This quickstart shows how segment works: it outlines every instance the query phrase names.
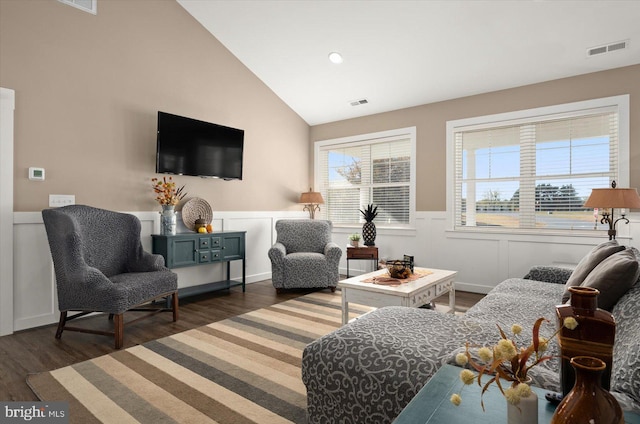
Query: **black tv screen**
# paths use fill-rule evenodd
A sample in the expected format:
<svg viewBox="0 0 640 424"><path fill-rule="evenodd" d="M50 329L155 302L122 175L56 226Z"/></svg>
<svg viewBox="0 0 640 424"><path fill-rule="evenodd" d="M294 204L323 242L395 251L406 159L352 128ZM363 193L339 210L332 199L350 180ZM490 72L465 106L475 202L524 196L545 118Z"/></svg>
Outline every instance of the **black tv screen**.
<svg viewBox="0 0 640 424"><path fill-rule="evenodd" d="M157 140L156 172L183 175L220 178L229 180L234 179L242 180L244 131L237 129L158 111Z"/></svg>

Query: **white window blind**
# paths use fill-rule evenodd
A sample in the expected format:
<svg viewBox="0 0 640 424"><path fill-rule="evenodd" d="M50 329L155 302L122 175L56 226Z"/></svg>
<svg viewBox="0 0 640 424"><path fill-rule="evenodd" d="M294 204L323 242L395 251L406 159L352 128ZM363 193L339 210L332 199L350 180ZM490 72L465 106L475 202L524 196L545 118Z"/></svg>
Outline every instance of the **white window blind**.
<svg viewBox="0 0 640 424"><path fill-rule="evenodd" d="M378 215L374 222L379 226L399 226L411 224L412 210L415 183L412 173L415 168L413 155L415 141L405 133L399 136L356 140L349 142L323 143L317 150L316 188L321 193L325 201L320 213L322 218L331 220L335 224L356 224L364 222L359 211L369 204L373 204L378 207Z"/></svg>
<svg viewBox="0 0 640 424"><path fill-rule="evenodd" d="M619 141L618 108L609 106L594 109L501 122L457 128L453 132L454 150L454 228L479 227L533 229L593 229L598 225L593 211L582 206L593 188L609 187L611 182L619 178L618 149Z"/></svg>

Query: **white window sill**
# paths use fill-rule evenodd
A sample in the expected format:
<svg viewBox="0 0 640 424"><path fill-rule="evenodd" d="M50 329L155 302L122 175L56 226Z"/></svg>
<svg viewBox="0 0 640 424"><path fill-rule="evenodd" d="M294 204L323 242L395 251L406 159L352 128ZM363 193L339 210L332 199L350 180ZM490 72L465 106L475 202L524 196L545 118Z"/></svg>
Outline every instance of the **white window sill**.
<svg viewBox="0 0 640 424"><path fill-rule="evenodd" d="M376 225L376 231L377 235L407 236L417 236L417 231L415 227L411 227L405 226L401 227L385 226L380 226ZM339 234L345 234L362 233L362 225L333 225L333 232Z"/></svg>

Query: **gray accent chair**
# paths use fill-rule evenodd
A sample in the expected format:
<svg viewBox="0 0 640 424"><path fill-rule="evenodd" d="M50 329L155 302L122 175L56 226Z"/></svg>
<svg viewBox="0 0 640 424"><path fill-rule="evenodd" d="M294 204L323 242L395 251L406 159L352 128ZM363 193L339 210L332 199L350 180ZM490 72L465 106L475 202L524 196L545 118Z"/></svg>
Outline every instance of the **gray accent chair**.
<svg viewBox="0 0 640 424"><path fill-rule="evenodd" d="M272 264L272 283L278 293L285 289L302 288L329 288L334 292L339 278L339 263L342 253L341 248L331 240L332 222L323 220L302 219L304 220L280 220L276 222L277 239L275 244L270 248L268 254Z"/></svg>
<svg viewBox="0 0 640 424"><path fill-rule="evenodd" d="M42 213L54 265L60 315L59 323L55 337L60 339L64 330L114 336L115 348L119 350L123 346L124 311L145 311L150 312L133 320L127 324L163 311L173 311L173 322L178 320L177 275L164 266L164 258L160 255L153 255L143 250L140 238L141 224L136 216L82 205L73 205L52 209L44 209ZM93 312L109 313L109 320L114 320L114 332L94 330L84 327L69 327L66 322ZM149 304L153 300L171 297L171 308L162 307L166 302L157 305ZM81 311L73 316L67 316L70 311Z"/></svg>

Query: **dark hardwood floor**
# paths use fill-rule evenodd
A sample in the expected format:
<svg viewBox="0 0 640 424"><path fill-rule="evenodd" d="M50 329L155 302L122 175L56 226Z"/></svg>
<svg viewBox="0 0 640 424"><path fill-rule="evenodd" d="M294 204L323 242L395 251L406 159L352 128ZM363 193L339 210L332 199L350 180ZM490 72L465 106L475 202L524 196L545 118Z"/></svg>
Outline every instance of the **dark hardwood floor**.
<svg viewBox="0 0 640 424"><path fill-rule="evenodd" d="M11 401L33 401L38 400L26 383L26 376L30 373L36 373L55 369L114 352L113 339L103 336L74 332L65 332L59 341L54 338L56 325L42 327L21 331L12 335L0 337L0 400ZM269 280L247 285L246 294L238 287L191 297L180 300L180 316L177 322L171 322L171 313L163 313L127 326L126 321L135 317L135 312L125 314L124 348L126 348L261 308L307 294L310 290L300 290L277 294ZM484 296L483 295L461 292L456 292L456 305L467 309ZM94 328L112 329L106 315L99 315L76 322ZM448 296L435 300L439 303L448 304Z"/></svg>

